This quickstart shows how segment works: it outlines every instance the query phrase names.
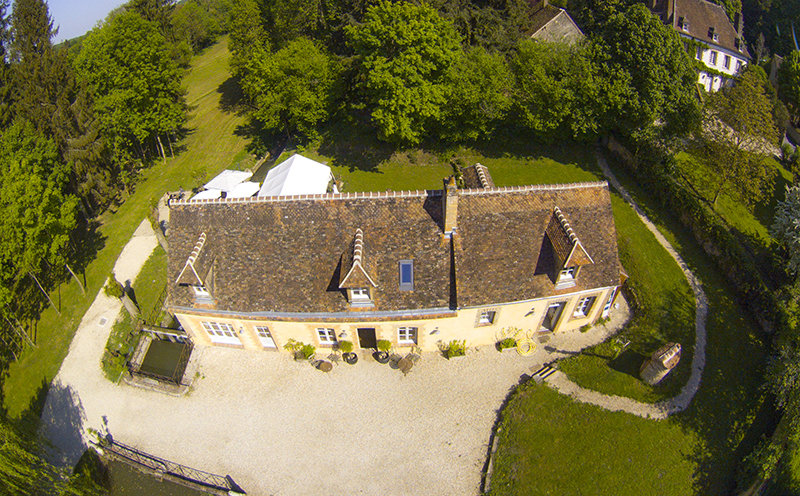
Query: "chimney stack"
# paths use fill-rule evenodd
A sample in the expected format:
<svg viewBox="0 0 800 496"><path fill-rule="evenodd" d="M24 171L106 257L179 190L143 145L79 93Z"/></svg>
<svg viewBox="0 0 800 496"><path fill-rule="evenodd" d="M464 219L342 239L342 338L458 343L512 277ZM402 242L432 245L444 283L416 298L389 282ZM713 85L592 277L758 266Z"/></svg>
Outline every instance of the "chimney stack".
<svg viewBox="0 0 800 496"><path fill-rule="evenodd" d="M734 28L737 34L737 37L742 38L743 34L743 16L741 12L736 12L734 18Z"/></svg>
<svg viewBox="0 0 800 496"><path fill-rule="evenodd" d="M442 205L443 227L444 235L449 238L456 233L457 224L458 206L459 194L454 175L444 180L444 187L442 199Z"/></svg>

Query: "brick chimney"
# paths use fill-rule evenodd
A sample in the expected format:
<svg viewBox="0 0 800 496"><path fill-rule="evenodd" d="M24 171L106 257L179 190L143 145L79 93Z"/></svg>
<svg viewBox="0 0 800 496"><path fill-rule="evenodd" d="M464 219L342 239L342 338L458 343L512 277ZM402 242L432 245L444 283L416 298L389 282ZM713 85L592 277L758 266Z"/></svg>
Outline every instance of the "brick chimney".
<svg viewBox="0 0 800 496"><path fill-rule="evenodd" d="M444 187L442 200L443 231L445 236L449 238L456 233L458 209L459 194L454 175L444 180Z"/></svg>

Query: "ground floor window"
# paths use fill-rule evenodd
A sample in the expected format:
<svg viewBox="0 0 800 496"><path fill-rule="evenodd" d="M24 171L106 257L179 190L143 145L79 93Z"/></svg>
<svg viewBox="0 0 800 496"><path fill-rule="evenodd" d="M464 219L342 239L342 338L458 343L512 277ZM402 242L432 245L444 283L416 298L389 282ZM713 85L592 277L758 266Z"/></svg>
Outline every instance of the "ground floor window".
<svg viewBox="0 0 800 496"><path fill-rule="evenodd" d="M398 330L398 344L412 344L412 345L417 343L417 335L418 327L399 327Z"/></svg>
<svg viewBox="0 0 800 496"><path fill-rule="evenodd" d="M276 346L268 327L260 326L256 326L255 329L259 337L260 343L261 341L262 346L270 348L275 348Z"/></svg>
<svg viewBox="0 0 800 496"><path fill-rule="evenodd" d="M595 296L581 298L575 308L574 315L576 317L584 317L588 316L590 312L596 298Z"/></svg>
<svg viewBox="0 0 800 496"><path fill-rule="evenodd" d="M336 343L336 336L333 328L318 328L317 332L320 344L329 344L331 345Z"/></svg>
<svg viewBox="0 0 800 496"><path fill-rule="evenodd" d="M200 322L209 336L212 342L216 343L231 344L241 344L239 339L233 326L227 323L207 322Z"/></svg>

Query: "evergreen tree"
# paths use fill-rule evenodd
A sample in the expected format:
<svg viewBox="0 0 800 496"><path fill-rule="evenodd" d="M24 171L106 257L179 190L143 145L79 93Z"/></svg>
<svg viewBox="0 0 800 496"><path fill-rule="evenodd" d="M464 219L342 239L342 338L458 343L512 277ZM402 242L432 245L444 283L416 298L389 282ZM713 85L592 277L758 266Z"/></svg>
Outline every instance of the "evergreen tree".
<svg viewBox="0 0 800 496"><path fill-rule="evenodd" d="M11 38L9 17L7 15L9 0L0 0L0 128L4 128L10 123L13 117L12 107L13 103L12 96L13 98L11 75L11 68L9 58L9 53Z"/></svg>

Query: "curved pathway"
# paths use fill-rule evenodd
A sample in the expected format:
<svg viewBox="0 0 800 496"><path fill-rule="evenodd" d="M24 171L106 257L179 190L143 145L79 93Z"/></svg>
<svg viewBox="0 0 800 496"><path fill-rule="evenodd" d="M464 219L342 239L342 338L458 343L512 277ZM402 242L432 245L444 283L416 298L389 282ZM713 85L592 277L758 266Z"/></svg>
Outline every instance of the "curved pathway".
<svg viewBox="0 0 800 496"><path fill-rule="evenodd" d="M696 340L691 366L692 370L690 378L679 394L673 398L652 404L639 402L625 397L606 395L595 391L582 388L573 382L562 372L557 372L546 379L547 383L563 394L567 394L579 402L590 403L611 411L623 411L645 418L664 419L673 414L684 410L692 400L700 385L702 373L705 363L707 300L700 281L689 269L686 263L647 217L627 192L620 184L610 169L604 157L598 151L597 156L598 163L609 182L632 207L645 225L679 265L691 287L696 299Z"/></svg>

